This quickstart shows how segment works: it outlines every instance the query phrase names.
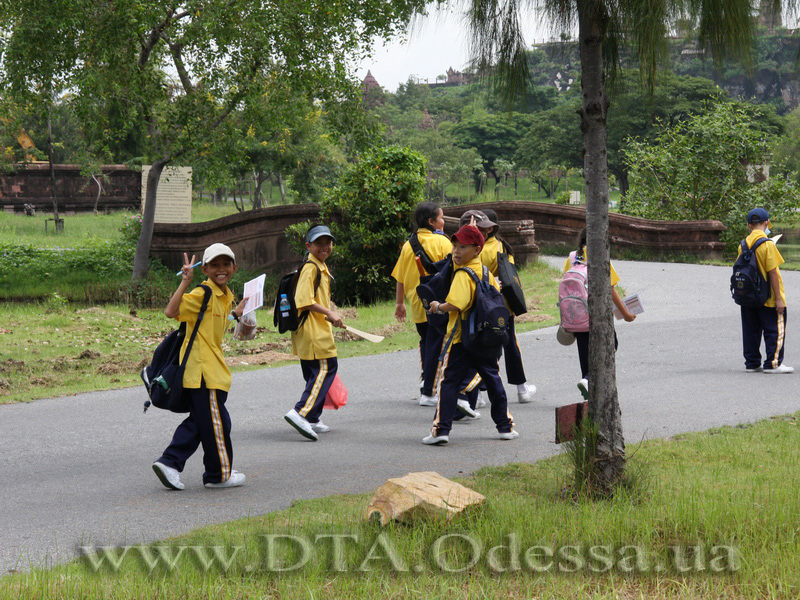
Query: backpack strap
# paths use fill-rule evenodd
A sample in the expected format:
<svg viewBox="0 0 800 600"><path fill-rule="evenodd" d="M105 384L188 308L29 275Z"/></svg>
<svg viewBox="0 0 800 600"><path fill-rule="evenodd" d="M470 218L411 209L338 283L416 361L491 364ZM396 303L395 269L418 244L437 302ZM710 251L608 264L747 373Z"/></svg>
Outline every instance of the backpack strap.
<svg viewBox="0 0 800 600"><path fill-rule="evenodd" d="M757 240L754 243L751 249L749 250L755 251L755 249L763 243L769 241L774 241L770 238L765 236L766 237L761 237ZM743 240L743 243L747 241Z"/></svg>
<svg viewBox="0 0 800 600"><path fill-rule="evenodd" d="M428 255L419 240L417 232L410 234L408 240L412 250L413 254L420 259L423 267L428 274L431 274L435 272L435 267L433 267L433 262Z"/></svg>
<svg viewBox="0 0 800 600"><path fill-rule="evenodd" d="M315 279L314 288L314 296L315 296L320 285L321 281L321 270L318 265L312 261L308 260L304 260L301 266L298 270L298 278L303 269L304 269L306 264L313 264L317 271L317 275ZM299 316L297 328L298 329L302 326L308 317L310 310L303 310L301 315Z"/></svg>
<svg viewBox="0 0 800 600"><path fill-rule="evenodd" d="M197 287L203 288L204 292L204 298L199 312L198 317L188 342L184 357L179 368L185 369L191 349L199 328L207 309L211 295L211 289L205 285L201 284Z"/></svg>

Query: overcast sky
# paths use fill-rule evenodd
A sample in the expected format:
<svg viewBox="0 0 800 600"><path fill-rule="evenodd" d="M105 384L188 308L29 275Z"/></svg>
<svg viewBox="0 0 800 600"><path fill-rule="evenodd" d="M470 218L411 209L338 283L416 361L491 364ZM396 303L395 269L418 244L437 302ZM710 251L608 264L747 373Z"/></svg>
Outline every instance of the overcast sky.
<svg viewBox="0 0 800 600"><path fill-rule="evenodd" d="M435 84L437 75L444 75L450 66L457 71L465 69L469 59L469 40L462 17L455 13L436 12L431 16L421 19L412 26L407 42L394 41L384 47L377 47L373 58L364 62L356 70L357 76L362 80L369 69L380 85L388 91L395 92L399 83L405 83L411 75ZM546 26L542 26L535 17L531 17L531 21L526 29L532 33L527 39L528 44L545 40L550 34Z"/></svg>

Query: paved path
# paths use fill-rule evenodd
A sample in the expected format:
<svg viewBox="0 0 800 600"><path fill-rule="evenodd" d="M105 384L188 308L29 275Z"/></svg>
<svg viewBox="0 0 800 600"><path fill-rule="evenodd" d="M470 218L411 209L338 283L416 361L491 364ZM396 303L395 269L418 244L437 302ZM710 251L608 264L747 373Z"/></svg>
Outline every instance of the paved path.
<svg viewBox="0 0 800 600"><path fill-rule="evenodd" d="M554 407L579 400L576 384L579 374L576 348L558 345L553 327L519 336L528 375L539 388L535 404L509 404L522 436L513 442L498 441L489 417L467 424L456 424L448 447L425 447L419 442L428 431L433 409L419 407L414 402L417 358L411 351L342 360L339 369L351 393L347 409L324 417L333 430L316 443L305 441L281 419L302 391L298 365L236 374L229 404L233 419L234 466L247 474L247 485L235 490L205 490L201 484L202 460L199 454L190 460L182 477L188 488L178 493L163 488L150 469L182 417L154 409L142 415L143 392L140 388L93 393L0 407L0 573L73 556L79 543L114 544L150 542L209 524L286 508L294 499L373 490L387 478L418 470L436 470L448 477L468 473L481 466L542 459L560 451L553 441ZM618 385L627 442L755 420L800 409L800 374L779 376L744 373L738 312L728 293L729 268L705 266L618 261L616 267L628 291L641 293L646 312L633 323L618 322ZM784 273L790 308L786 355L788 364L800 367L800 327L794 324L800 299L800 272Z"/></svg>

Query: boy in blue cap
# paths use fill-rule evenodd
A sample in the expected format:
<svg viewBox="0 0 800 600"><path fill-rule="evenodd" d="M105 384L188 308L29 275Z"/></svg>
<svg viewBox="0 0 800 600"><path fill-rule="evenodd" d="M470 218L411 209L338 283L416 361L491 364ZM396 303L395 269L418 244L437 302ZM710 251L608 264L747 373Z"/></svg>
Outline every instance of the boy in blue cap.
<svg viewBox="0 0 800 600"><path fill-rule="evenodd" d="M306 234L306 248L309 254L308 260L301 269L295 292L295 303L298 313L308 311L308 317L299 328L291 333L293 353L300 358L302 371L306 386L299 402L283 418L302 435L312 441L318 441L318 433L325 433L331 429L320 420L325 398L338 369L337 352L331 326L345 327L341 317L331 309L331 277L326 262L333 252L334 238L329 228L323 225L313 225ZM319 276L319 285L315 284Z"/></svg>
<svg viewBox="0 0 800 600"><path fill-rule="evenodd" d="M759 245L755 250L758 268L770 287L770 296L762 307L752 307L740 306L743 338L743 349L746 371L750 373L785 374L794 373L793 368L783 364L786 317L786 301L783 283L779 267L784 261L775 244L768 242ZM770 215L764 208L754 208L747 213L747 225L750 233L744 241L750 249L760 238L769 237ZM762 335L764 340L766 357L762 366L760 350ZM739 255L743 251L740 244Z"/></svg>

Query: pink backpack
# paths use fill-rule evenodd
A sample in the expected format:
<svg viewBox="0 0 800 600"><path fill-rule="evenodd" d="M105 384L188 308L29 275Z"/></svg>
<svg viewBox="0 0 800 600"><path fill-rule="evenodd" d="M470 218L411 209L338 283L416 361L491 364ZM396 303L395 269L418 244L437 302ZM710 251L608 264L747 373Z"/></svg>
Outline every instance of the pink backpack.
<svg viewBox="0 0 800 600"><path fill-rule="evenodd" d="M576 252L572 251L569 256L572 266L563 276L558 288L558 305L560 312L562 328L569 332L589 332L588 289L588 271L586 263L576 257Z"/></svg>

